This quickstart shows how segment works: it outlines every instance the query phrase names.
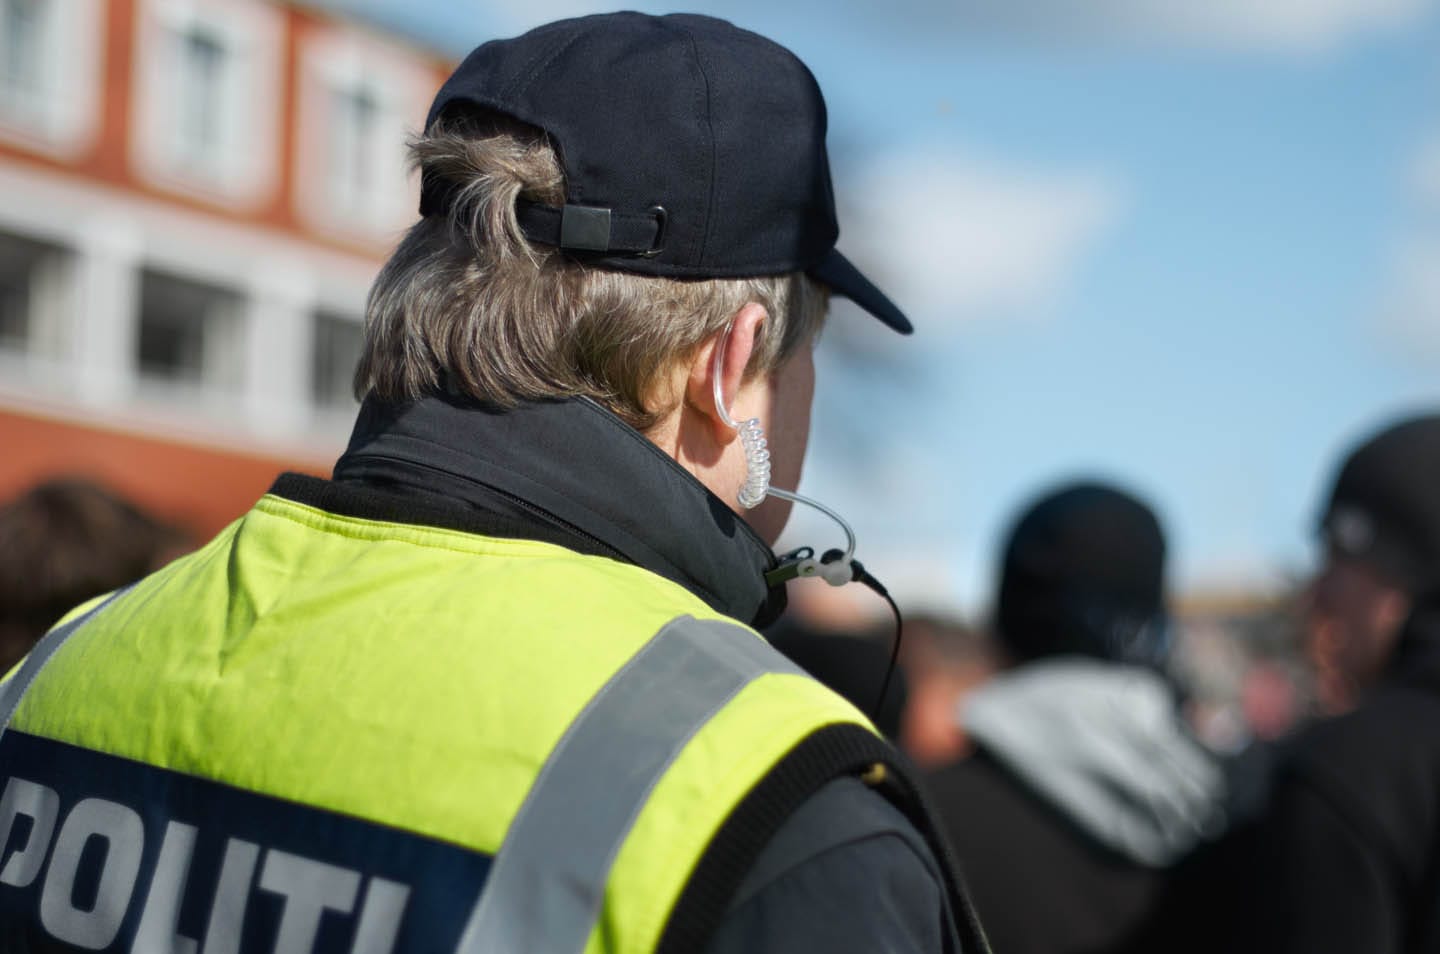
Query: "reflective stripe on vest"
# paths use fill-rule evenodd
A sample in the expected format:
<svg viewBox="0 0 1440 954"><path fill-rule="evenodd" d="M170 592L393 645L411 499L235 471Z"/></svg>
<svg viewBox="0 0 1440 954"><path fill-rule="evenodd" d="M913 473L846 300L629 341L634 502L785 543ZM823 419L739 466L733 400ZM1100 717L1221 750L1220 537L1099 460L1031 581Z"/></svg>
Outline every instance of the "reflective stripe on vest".
<svg viewBox="0 0 1440 954"><path fill-rule="evenodd" d="M732 624L686 617L669 623L595 696L571 726L545 764L505 838L480 903L465 932L459 950L465 954L493 951L582 952L599 916L611 864L647 796L689 739L743 687L765 672L800 672L752 636Z"/></svg>
<svg viewBox="0 0 1440 954"><path fill-rule="evenodd" d="M113 592L92 608L46 633L29 652L19 668L12 677L0 685L0 736L5 731L26 691L45 665L71 635L77 631L97 613L117 598L131 589L133 585Z"/></svg>

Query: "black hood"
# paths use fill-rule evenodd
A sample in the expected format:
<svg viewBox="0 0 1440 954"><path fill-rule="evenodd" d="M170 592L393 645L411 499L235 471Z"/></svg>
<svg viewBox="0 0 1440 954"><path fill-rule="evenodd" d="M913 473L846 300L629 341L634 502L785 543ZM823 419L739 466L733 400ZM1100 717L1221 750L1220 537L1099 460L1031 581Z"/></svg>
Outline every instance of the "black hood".
<svg viewBox="0 0 1440 954"><path fill-rule="evenodd" d="M583 399L526 403L506 410L449 395L398 403L365 400L347 449L335 466L333 483L286 478L275 490L285 496L309 498L327 510L513 538L537 539L638 565L683 586L719 612L758 627L768 625L784 610L784 587L769 588L763 575L777 564L773 552L744 520L654 444L597 404Z"/></svg>

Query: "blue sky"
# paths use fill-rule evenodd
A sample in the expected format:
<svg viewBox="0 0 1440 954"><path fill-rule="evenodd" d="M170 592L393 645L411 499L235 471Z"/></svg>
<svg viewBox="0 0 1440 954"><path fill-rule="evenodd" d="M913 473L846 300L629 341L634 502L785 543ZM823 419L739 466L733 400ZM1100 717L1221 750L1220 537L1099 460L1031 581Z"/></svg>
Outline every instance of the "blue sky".
<svg viewBox="0 0 1440 954"><path fill-rule="evenodd" d="M1393 414L1440 403L1440 0L1090 0L1080 20L1068 0L896 0L880 3L732 0L687 8L726 17L790 45L814 70L830 103L832 160L841 206L842 244L911 314L919 332L904 340L839 307L822 346L815 435L802 488L853 517L866 564L903 599L979 612L988 600L996 541L1017 507L1043 487L1076 474L1115 477L1154 502L1171 534L1174 588L1265 587L1308 566L1311 523L1331 464L1347 445ZM401 27L452 53L557 17L607 9L583 0L465 3L448 0L331 0L331 4ZM809 517L796 519L786 542L830 544L835 532Z"/></svg>

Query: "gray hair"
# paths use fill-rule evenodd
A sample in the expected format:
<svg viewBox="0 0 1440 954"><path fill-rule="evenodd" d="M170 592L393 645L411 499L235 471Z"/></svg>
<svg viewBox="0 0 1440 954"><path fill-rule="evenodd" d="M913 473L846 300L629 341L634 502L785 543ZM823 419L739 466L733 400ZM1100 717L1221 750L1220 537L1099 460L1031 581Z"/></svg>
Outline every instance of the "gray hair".
<svg viewBox="0 0 1440 954"><path fill-rule="evenodd" d="M678 404L679 396L660 391L665 376L748 302L760 303L768 313L744 377L773 372L819 331L828 305L828 289L801 273L738 279L670 279L588 267L553 248L527 242L515 218L518 197L555 206L565 203L563 174L554 148L539 130L499 118L443 121L409 142L411 166L448 195L446 211L425 217L408 231L372 286L367 302L363 350L355 378L356 395L401 400L447 387L503 407L528 399L589 396L641 431L648 430Z"/></svg>

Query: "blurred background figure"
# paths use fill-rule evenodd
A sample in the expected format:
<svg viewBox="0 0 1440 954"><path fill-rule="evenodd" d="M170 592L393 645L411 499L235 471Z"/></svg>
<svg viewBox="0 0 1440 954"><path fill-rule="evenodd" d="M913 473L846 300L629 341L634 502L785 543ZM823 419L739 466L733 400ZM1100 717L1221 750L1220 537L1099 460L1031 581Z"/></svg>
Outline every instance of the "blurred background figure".
<svg viewBox="0 0 1440 954"><path fill-rule="evenodd" d="M1183 690L1185 715L1197 736L1208 748L1222 755L1232 755L1280 739L1311 714L1316 704L1314 682L1305 648L1300 609L1307 601L1297 584L1273 594L1244 594L1226 597L1203 597L1180 601L1176 611L1175 642L1165 669Z"/></svg>
<svg viewBox="0 0 1440 954"><path fill-rule="evenodd" d="M1170 627L1164 597L1165 539L1151 508L1122 490L1098 483L1075 483L1050 492L1027 508L1007 537L996 609L996 635L1010 667L967 697L959 717L974 754L935 772L930 779L939 810L973 887L977 905L996 951L1027 954L1124 950L1160 895L1166 869L1187 855L1214 825L1224 786L1220 767L1184 727L1175 691L1160 670L1169 649Z"/></svg>
<svg viewBox="0 0 1440 954"><path fill-rule="evenodd" d="M884 686L896 638L895 622L888 612L876 616L873 596L847 594L817 580L791 582L789 610L765 634L771 643L799 666L860 709L921 768L950 763L966 749L965 734L954 718L955 708L967 692L985 682L995 671L995 653L989 639L954 617L926 614L906 615L903 621L903 634L888 687Z"/></svg>
<svg viewBox="0 0 1440 954"><path fill-rule="evenodd" d="M0 507L0 671L8 671L61 616L82 602L138 580L191 548L193 540L182 530L162 522L102 486L80 478L64 478L41 483Z"/></svg>
<svg viewBox="0 0 1440 954"><path fill-rule="evenodd" d="M1325 555L1310 596L1309 622L1322 702L1342 715L1313 724L1284 750L1270 806L1260 825L1255 863L1237 866L1234 873L1252 909L1223 948L1271 954L1345 952L1393 954L1440 951L1440 644L1440 414L1393 423L1349 454L1335 479L1321 520Z"/></svg>
<svg viewBox="0 0 1440 954"><path fill-rule="evenodd" d="M996 672L998 652L992 639L979 629L941 615L922 615L906 620L901 656L907 679L908 692L899 737L900 746L923 769L951 763L968 751L969 741L954 714L968 694L987 682Z"/></svg>
<svg viewBox="0 0 1440 954"><path fill-rule="evenodd" d="M1349 711L1388 673L1399 648L1403 626L1427 591L1440 581L1440 430L1440 415L1395 424L1352 453L1337 476L1320 528L1324 551L1323 564L1310 589L1307 619L1308 647L1316 674L1319 703L1329 715Z"/></svg>

